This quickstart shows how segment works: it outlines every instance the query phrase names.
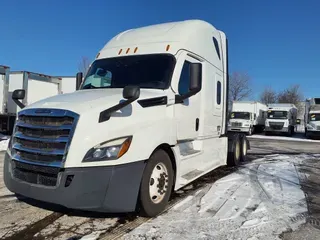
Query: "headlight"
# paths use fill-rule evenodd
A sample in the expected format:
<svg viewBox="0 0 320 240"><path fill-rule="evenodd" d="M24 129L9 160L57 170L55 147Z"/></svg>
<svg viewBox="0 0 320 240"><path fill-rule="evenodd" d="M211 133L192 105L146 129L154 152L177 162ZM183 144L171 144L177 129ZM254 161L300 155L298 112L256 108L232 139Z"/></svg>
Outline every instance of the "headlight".
<svg viewBox="0 0 320 240"><path fill-rule="evenodd" d="M119 158L125 154L128 150L130 146L132 140L132 136L127 136L129 137L124 137L111 140L100 144L94 147L88 151L83 160L83 162L101 161L106 160L114 160Z"/></svg>

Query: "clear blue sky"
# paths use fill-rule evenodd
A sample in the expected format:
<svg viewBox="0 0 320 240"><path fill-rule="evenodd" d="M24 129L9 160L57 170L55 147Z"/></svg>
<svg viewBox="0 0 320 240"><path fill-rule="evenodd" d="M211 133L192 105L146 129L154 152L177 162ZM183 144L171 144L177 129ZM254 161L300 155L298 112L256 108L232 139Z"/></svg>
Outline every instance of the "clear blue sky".
<svg viewBox="0 0 320 240"><path fill-rule="evenodd" d="M291 84L300 84L306 97L320 96L320 0L303 0L271 0L267 1L257 0L188 0L131 1L115 0L57 0L53 1L39 0L12 0L1 2L1 9L0 20L1 24L0 41L0 64L10 66L14 70L27 70L52 75L74 75L77 71L78 63L83 55L92 59L108 40L116 34L124 30L140 26L164 22L188 19L202 19L211 23L216 27L226 32L229 39L229 57L230 71L245 71L251 76L256 97L265 86L274 86L277 91Z"/></svg>

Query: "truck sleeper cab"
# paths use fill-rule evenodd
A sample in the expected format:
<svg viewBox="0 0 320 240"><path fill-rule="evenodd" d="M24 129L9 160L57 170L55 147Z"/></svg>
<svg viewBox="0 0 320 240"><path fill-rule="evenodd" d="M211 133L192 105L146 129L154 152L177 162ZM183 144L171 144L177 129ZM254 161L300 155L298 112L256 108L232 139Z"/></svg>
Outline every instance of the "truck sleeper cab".
<svg viewBox="0 0 320 240"><path fill-rule="evenodd" d="M267 117L265 125L265 133L266 135L270 135L272 133L284 133L288 136L292 136L294 133L296 128L297 120L297 108L292 104L270 104L267 113Z"/></svg>
<svg viewBox="0 0 320 240"><path fill-rule="evenodd" d="M239 134L227 135L227 91L228 87L227 42L225 34L204 21L196 20L167 23L130 30L119 34L109 41L98 54L77 91L48 98L29 105L19 112L14 131L6 153L4 167L4 183L10 191L32 198L47 202L58 204L74 209L108 212L130 212L138 210L145 216L155 216L165 209L172 191L177 190L221 165L236 165L245 160L249 143L244 135ZM16 90L12 96L15 100L24 99L24 90ZM82 73L77 73L77 84L82 78Z"/></svg>

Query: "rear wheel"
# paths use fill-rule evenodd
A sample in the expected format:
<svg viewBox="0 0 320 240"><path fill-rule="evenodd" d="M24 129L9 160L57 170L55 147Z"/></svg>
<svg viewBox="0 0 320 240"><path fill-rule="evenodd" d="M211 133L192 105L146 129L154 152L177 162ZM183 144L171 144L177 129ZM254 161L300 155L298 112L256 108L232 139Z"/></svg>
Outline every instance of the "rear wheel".
<svg viewBox="0 0 320 240"><path fill-rule="evenodd" d="M235 134L229 141L230 146L229 147L228 155L227 160L227 165L230 166L235 166L239 165L239 164L241 157L241 143L240 139L239 134Z"/></svg>
<svg viewBox="0 0 320 240"><path fill-rule="evenodd" d="M170 158L167 153L163 150L158 150L153 153L148 162L144 171L141 183L139 200L141 209L141 215L148 217L153 217L164 211L168 203L171 194L173 183L173 170Z"/></svg>
<svg viewBox="0 0 320 240"><path fill-rule="evenodd" d="M245 135L244 134L241 138L241 153L240 160L241 162L245 162L247 159L247 152L249 147L248 144L247 139Z"/></svg>

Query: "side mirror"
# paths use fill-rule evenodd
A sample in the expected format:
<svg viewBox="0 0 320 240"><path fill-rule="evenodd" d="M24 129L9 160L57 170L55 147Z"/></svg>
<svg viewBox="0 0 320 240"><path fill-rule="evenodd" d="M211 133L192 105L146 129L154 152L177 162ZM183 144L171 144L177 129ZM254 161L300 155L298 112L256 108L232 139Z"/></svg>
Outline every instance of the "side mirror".
<svg viewBox="0 0 320 240"><path fill-rule="evenodd" d="M202 84L202 64L200 63L191 63L190 66L190 75L189 92L186 93L182 95L176 95L175 98L175 102L178 103L183 103L184 100L196 94L201 90Z"/></svg>
<svg viewBox="0 0 320 240"><path fill-rule="evenodd" d="M140 88L136 86L126 86L125 88L124 86L123 93L123 98L127 99L128 100L135 100L139 98L140 96Z"/></svg>
<svg viewBox="0 0 320 240"><path fill-rule="evenodd" d="M189 90L195 94L201 90L202 80L202 64L200 63L192 63L190 66L190 81Z"/></svg>
<svg viewBox="0 0 320 240"><path fill-rule="evenodd" d="M12 94L12 99L15 100L21 100L25 98L25 90L23 89L16 89L18 90L14 90Z"/></svg>
<svg viewBox="0 0 320 240"><path fill-rule="evenodd" d="M80 86L82 82L83 77L83 73L82 72L78 72L76 75L76 90L79 90Z"/></svg>
<svg viewBox="0 0 320 240"><path fill-rule="evenodd" d="M26 106L21 102L18 100L21 100L25 98L25 90L23 89L17 89L13 91L12 96L13 101L22 109Z"/></svg>
<svg viewBox="0 0 320 240"><path fill-rule="evenodd" d="M299 119L297 119L296 122L296 124L301 124L301 120Z"/></svg>

